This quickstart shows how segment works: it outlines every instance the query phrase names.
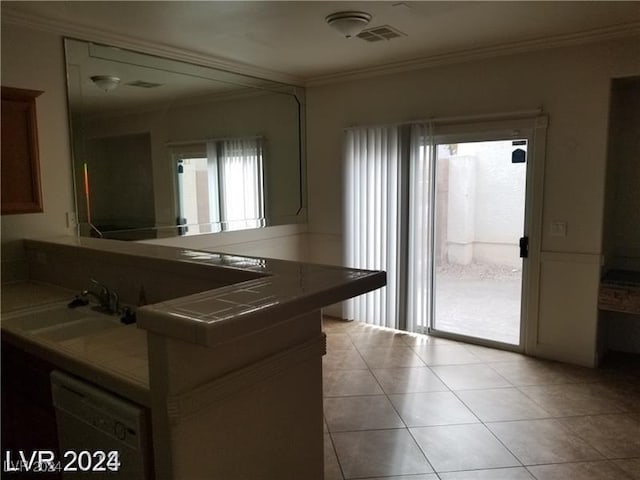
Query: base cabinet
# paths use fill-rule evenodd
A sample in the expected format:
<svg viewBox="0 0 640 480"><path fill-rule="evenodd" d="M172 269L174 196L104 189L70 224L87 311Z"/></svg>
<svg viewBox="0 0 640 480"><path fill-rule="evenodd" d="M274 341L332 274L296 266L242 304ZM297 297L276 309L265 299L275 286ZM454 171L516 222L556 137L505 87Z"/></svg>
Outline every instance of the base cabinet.
<svg viewBox="0 0 640 480"><path fill-rule="evenodd" d="M49 375L54 368L52 364L33 356L2 340L2 453L3 471L2 478L53 480L62 478L58 472L47 473L37 472L7 472L7 452L10 452L12 461L18 460L20 450L29 456L39 450L53 450L59 459L56 419L52 401Z"/></svg>

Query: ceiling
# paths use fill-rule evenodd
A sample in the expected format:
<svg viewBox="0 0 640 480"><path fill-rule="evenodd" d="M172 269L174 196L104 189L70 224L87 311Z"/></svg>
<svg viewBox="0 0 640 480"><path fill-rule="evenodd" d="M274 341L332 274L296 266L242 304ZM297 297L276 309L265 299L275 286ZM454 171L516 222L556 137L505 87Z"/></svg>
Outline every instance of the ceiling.
<svg viewBox="0 0 640 480"><path fill-rule="evenodd" d="M471 54L482 49L499 49L519 44L547 46L554 41L586 38L596 35L614 35L618 32L640 32L640 2L442 2L434 1L412 2L385 1L365 2L317 2L307 1L277 2L265 1L253 2L237 1L229 2L191 1L169 2L106 2L8 2L2 1L2 13L42 18L65 25L75 26L182 50L209 57L289 75L307 81L342 73L449 55ZM387 41L368 43L358 38L344 39L323 21L328 14L344 10L358 10L370 13L373 17L370 26L390 25L407 36Z"/></svg>
<svg viewBox="0 0 640 480"><path fill-rule="evenodd" d="M69 105L73 113L107 115L112 112L130 111L150 108L156 110L183 105L187 102L194 103L210 102L267 95L272 91L287 92L280 84L172 60L116 48L102 46L83 41L68 39L65 43L65 49ZM106 92L97 86L91 79L95 75L115 76L120 79L119 87Z"/></svg>

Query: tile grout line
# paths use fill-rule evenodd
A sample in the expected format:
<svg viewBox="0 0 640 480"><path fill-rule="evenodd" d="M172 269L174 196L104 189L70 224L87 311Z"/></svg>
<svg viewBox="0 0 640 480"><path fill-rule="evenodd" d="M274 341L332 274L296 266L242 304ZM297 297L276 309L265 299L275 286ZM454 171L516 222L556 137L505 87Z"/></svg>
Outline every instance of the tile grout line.
<svg viewBox="0 0 640 480"><path fill-rule="evenodd" d="M407 338L399 338L404 345L397 345L393 341L378 343L374 341L370 346L353 344L354 339L348 330L338 332L347 334L353 347L366 366L369 373L374 379L383 394L347 395L339 395L325 398L354 397L378 397L383 395L404 426L399 428L385 429L352 430L356 432L388 430L406 430L423 455L436 476L440 478L430 461L391 399L390 394L382 386L379 379L373 372L374 368L362 356L362 351L371 348L391 349L395 347L409 347L424 365L395 366L395 365L376 367L377 370L398 369L425 368L443 383L446 392L451 392L457 400L465 406L479 422L454 425L474 425L481 424L519 463L521 467L499 467L473 470L488 470L502 468L522 468L535 478L537 478L528 468L543 465L560 465L598 462L611 464L627 477L627 472L623 470L616 464L615 460L634 460L640 457L608 457L581 435L570 427L562 425L560 420L568 418L600 417L609 416L627 417L636 420L637 412L615 406L616 412L601 412L590 414L552 416L543 405L527 394L523 389L527 387L562 385L586 385L591 384L604 385L620 383L626 384L628 382L595 378L581 379L569 378L565 381L558 383L547 383L527 385L518 385L503 376L497 369L493 367L492 363L512 363L508 362L491 361L480 359L480 363L473 363L468 365L483 365L488 367L510 385L506 387L499 387L464 389L460 391L512 389L523 395L549 416L538 418L531 418L511 420L483 421L458 394L458 390L452 390L431 367L441 365L428 365L415 349L423 345L411 345L407 342ZM601 455L602 459L582 460L526 465L507 447L487 425L491 423L501 423L534 421L553 420L560 424L568 433L583 441L596 452ZM375 339L375 332L354 331L355 335L366 333ZM328 431L337 458L337 453L333 440L333 432ZM430 389L425 392L404 392L405 396L411 393L429 393ZM393 330L379 330L383 332L393 332ZM347 433L351 431L335 432L336 433ZM450 364L462 366L467 364ZM474 356L473 351L468 352ZM444 426L455 424L444 424ZM342 467L339 463L343 475Z"/></svg>

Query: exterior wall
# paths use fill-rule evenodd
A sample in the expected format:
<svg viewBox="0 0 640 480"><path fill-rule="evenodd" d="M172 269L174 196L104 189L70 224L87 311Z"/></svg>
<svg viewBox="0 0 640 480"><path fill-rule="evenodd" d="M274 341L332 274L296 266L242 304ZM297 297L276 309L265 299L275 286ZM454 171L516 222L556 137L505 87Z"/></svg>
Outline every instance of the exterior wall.
<svg viewBox="0 0 640 480"><path fill-rule="evenodd" d="M511 164L511 152L514 148L510 141L498 142L476 142L468 144L458 144L456 155L448 156L447 148L440 148L438 154L439 161L438 173L440 173L440 162L447 162L445 175L449 178L445 190L442 194L448 197L442 207L447 218L447 229L441 235L449 262L458 264L481 263L504 265L521 269L522 263L519 257L518 242L524 231L526 164ZM439 202L444 197L439 196Z"/></svg>

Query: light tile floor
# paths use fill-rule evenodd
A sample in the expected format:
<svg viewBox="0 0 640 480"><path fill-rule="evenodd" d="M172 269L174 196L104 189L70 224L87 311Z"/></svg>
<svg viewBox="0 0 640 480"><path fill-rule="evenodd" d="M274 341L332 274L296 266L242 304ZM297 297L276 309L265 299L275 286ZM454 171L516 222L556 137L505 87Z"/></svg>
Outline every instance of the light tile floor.
<svg viewBox="0 0 640 480"><path fill-rule="evenodd" d="M636 370L616 368L591 369L540 360L513 353L422 335L415 335L360 323L324 319L324 328L327 338L327 354L323 359L325 431L325 479L422 480L640 480L640 373Z"/></svg>

